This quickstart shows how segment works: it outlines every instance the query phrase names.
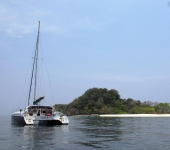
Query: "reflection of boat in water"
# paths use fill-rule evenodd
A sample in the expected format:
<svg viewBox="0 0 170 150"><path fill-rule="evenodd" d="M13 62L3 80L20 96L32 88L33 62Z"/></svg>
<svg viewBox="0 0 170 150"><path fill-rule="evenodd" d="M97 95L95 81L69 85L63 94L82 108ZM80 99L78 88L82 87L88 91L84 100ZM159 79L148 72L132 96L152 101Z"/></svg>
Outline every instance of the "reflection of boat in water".
<svg viewBox="0 0 170 150"><path fill-rule="evenodd" d="M12 147L8 148L9 149L22 149L31 150L47 149L54 149L59 148L57 149L62 149L64 145L68 143L69 139L69 125L27 125L19 127L18 125L12 125L11 131L12 129L11 136L12 137L18 137L20 138L15 138L13 143L16 143L10 146Z"/></svg>
<svg viewBox="0 0 170 150"><path fill-rule="evenodd" d="M68 117L62 113L55 110L55 108L51 106L42 106L40 105L40 101L44 99L44 97L39 97L37 100L36 96L37 74L38 58L38 54L39 36L40 27L40 23L39 21L38 32L36 47L34 58L33 66L32 71L30 88L29 92L28 105L22 112L22 110L12 113L11 118L12 123L17 124L25 124L29 125L38 124L48 124L57 125L68 124L69 122ZM30 98L33 81L34 78L34 98L33 105L29 105Z"/></svg>

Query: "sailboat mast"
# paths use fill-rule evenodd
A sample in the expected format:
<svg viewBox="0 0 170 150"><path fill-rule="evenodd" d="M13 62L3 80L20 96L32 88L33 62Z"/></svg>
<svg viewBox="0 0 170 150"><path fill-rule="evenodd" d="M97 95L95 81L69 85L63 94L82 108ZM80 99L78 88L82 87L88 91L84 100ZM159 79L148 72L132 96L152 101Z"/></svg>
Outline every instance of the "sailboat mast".
<svg viewBox="0 0 170 150"><path fill-rule="evenodd" d="M37 77L37 70L38 62L37 64L38 58L38 52L39 38L40 26L40 22L39 20L38 31L37 40L36 44L36 48L35 52L33 65L31 77L31 81L29 90L28 103L28 107L29 105L30 99L32 87L33 77L35 77L35 81L34 94L34 102L36 99L36 91ZM36 65L36 69L35 70L36 70L34 75L34 70L34 69Z"/></svg>
<svg viewBox="0 0 170 150"><path fill-rule="evenodd" d="M38 52L39 40L40 26L40 22L39 20L38 31L37 40L36 44L36 48L35 61L36 59L35 64L35 76L34 80L35 78L34 85L35 83L34 92L34 102L36 99L36 95L37 81L37 77L38 63Z"/></svg>

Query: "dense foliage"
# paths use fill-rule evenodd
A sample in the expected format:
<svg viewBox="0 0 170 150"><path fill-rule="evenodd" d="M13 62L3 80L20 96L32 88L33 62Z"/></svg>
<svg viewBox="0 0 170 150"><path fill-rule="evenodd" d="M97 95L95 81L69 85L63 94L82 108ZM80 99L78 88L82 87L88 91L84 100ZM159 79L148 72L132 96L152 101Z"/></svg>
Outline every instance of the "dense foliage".
<svg viewBox="0 0 170 150"><path fill-rule="evenodd" d="M113 89L109 90L105 88L94 88L87 90L83 95L75 99L74 101L67 105L57 104L55 106L56 109L60 110L64 113L68 114L69 115L80 115L99 114L128 114L126 113L135 114L145 114L164 113L169 113L170 108L168 103L161 103L155 106L152 106L146 102L142 103L138 100L134 100L130 98L126 99L121 99L119 94L118 91Z"/></svg>

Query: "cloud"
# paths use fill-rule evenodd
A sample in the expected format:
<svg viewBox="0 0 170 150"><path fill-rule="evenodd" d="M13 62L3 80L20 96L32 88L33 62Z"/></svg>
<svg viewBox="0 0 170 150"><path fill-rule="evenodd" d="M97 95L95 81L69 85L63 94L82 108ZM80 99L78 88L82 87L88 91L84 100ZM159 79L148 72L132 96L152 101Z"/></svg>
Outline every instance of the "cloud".
<svg viewBox="0 0 170 150"><path fill-rule="evenodd" d="M25 24L18 24L20 23L16 24L18 23L12 23L14 24L10 24L10 25L6 30L7 33L15 37L17 37L21 38L23 36L21 35L27 34L33 32L33 29L29 27L24 25Z"/></svg>
<svg viewBox="0 0 170 150"><path fill-rule="evenodd" d="M33 1L17 1L7 0L5 1L0 1L0 30L1 34L3 32L11 36L21 38L23 37L23 35L31 33L36 31L37 27L38 21L42 21L41 29L42 27L42 32L53 33L61 33L67 36L73 35L71 36L77 36L77 32L76 31L85 30L98 30L98 31L102 29L101 23L96 22L96 21L88 16L82 15L62 9L57 10L56 11L54 6L58 4L55 0L53 5L49 5L49 2L48 5L53 8L47 9L45 6L46 3L42 3L42 5L39 5L36 1L33 6Z"/></svg>
<svg viewBox="0 0 170 150"><path fill-rule="evenodd" d="M1 32L5 32L10 35L12 36L21 38L24 34L28 34L32 32L34 32L34 30L37 30L37 24L34 22L38 22L43 16L48 15L48 13L44 11L42 11L38 9L20 1L20 3L18 2L6 2L6 3L1 1L0 4L0 30Z"/></svg>

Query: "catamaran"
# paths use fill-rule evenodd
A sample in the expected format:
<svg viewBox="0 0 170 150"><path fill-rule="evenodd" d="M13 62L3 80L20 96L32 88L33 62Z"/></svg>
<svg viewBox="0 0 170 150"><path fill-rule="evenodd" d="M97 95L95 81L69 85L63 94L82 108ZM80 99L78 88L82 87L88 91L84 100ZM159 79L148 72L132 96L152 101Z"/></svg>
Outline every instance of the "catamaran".
<svg viewBox="0 0 170 150"><path fill-rule="evenodd" d="M69 120L68 117L61 112L54 110L56 109L52 106L46 106L40 105L40 102L46 97L42 96L41 95L38 99L37 97L36 89L37 81L37 75L38 57L38 48L39 42L40 26L40 22L39 20L38 28L38 32L36 46L34 57L33 65L32 70L31 77L31 81L29 91L28 102L28 106L26 106L24 110L20 109L19 111L12 113L11 118L11 123L15 124L24 125L33 125L37 124L54 125L65 125L69 124ZM32 88L32 84L34 81L34 96L33 105L30 105L30 100Z"/></svg>

